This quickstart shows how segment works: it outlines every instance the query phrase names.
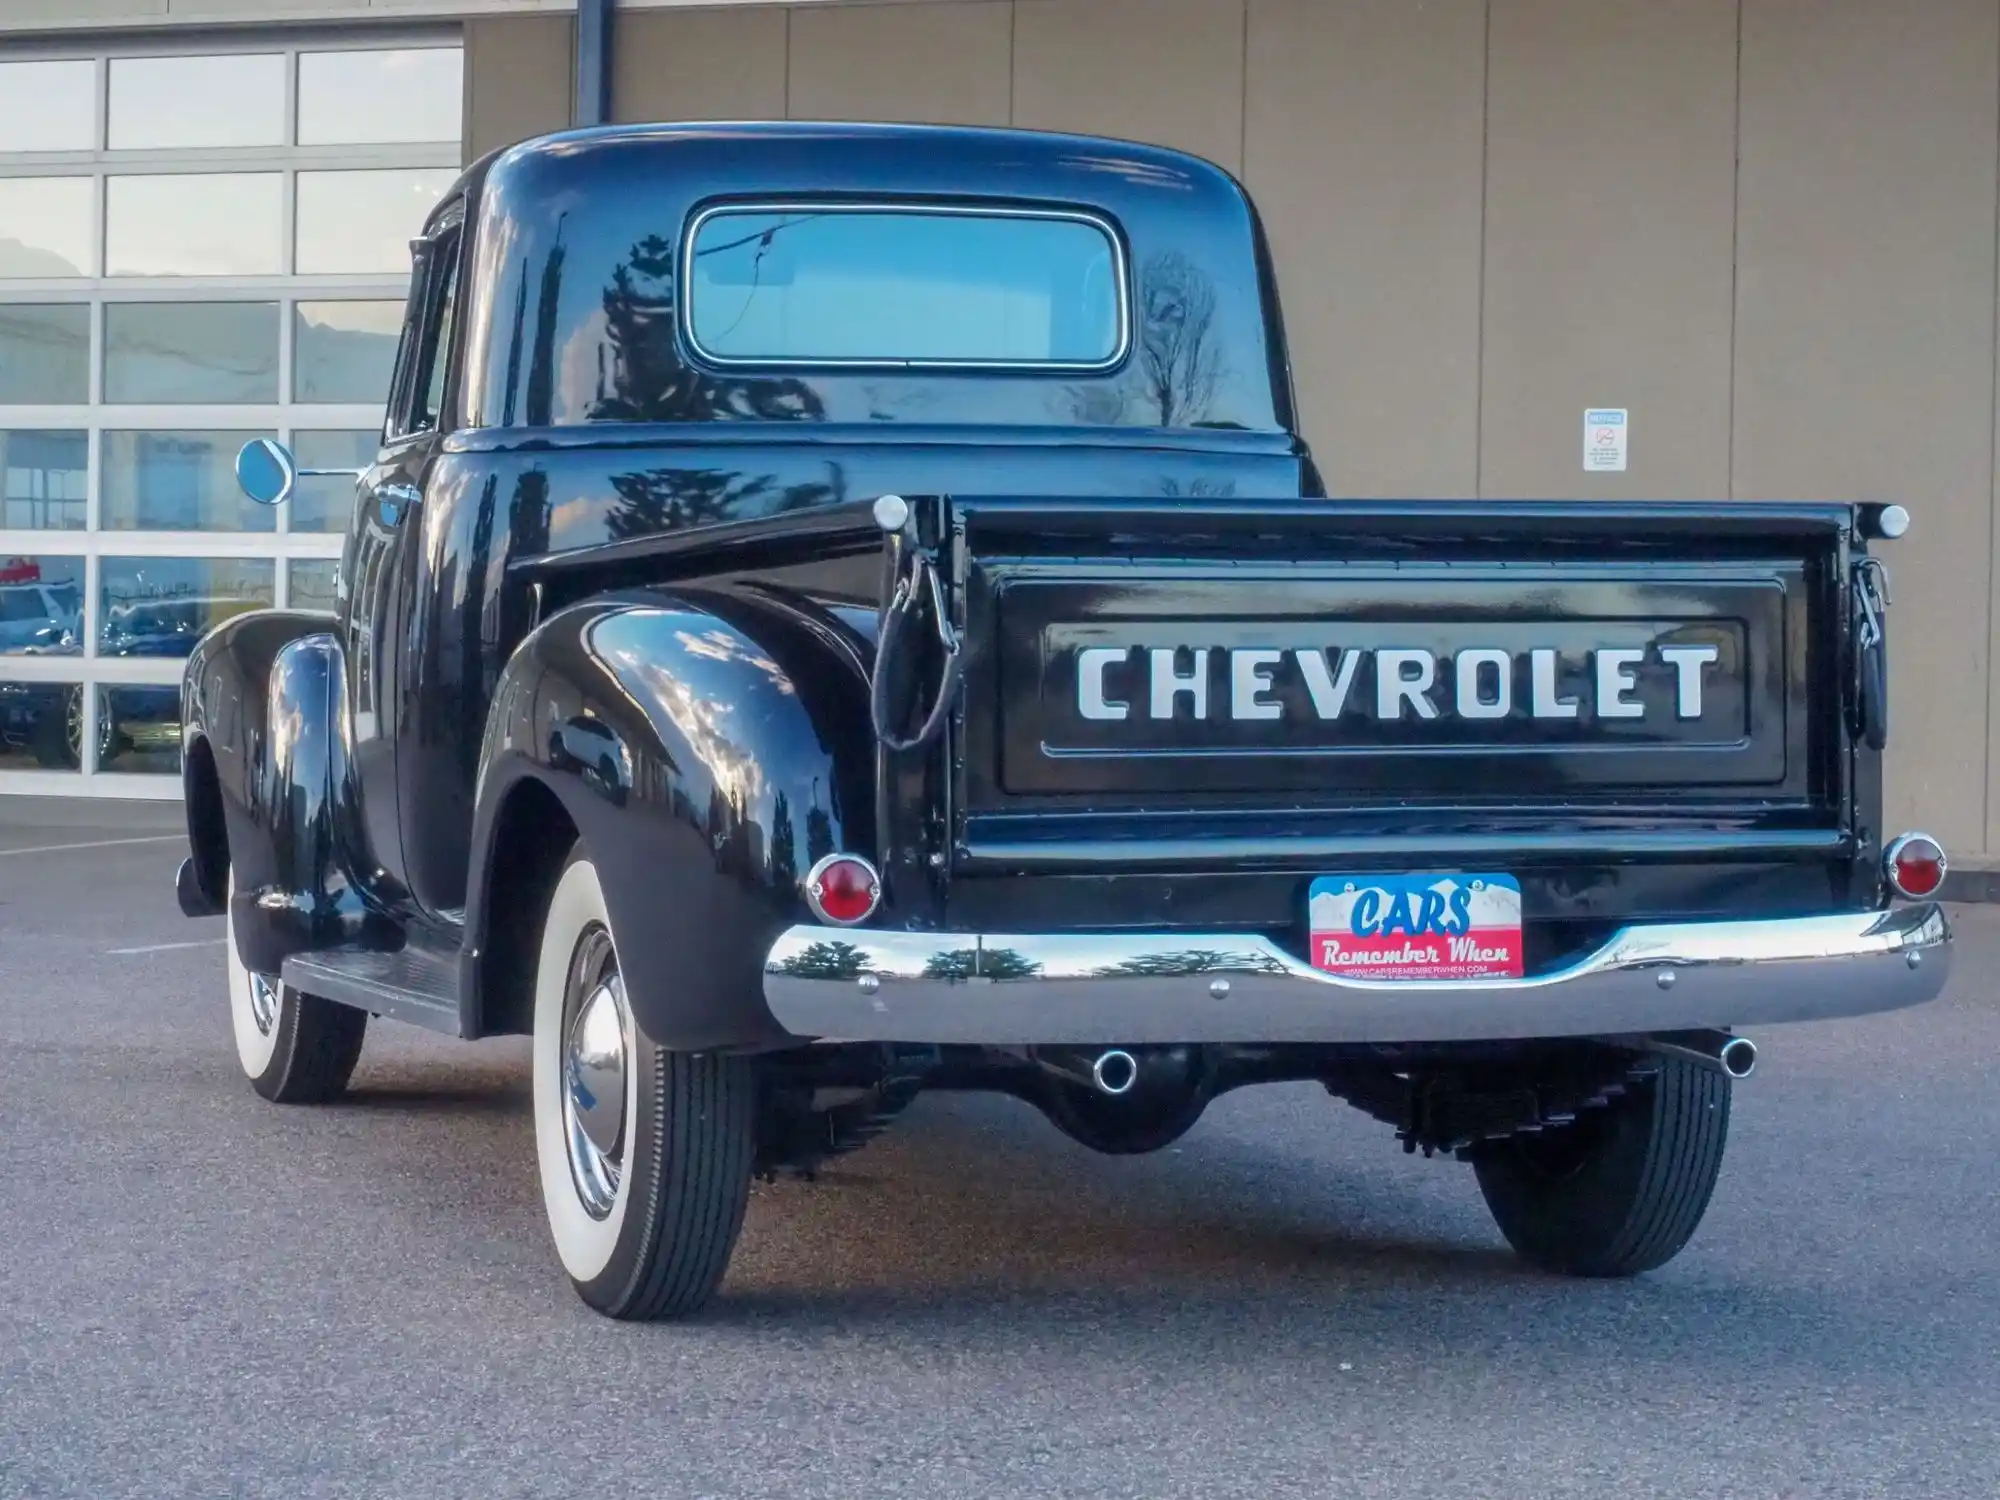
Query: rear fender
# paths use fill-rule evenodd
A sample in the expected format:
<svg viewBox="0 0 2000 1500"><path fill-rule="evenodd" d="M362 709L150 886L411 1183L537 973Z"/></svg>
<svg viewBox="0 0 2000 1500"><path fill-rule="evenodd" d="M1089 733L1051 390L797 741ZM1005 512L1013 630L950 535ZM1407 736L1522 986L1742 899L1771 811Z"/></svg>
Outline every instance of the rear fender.
<svg viewBox="0 0 2000 1500"><path fill-rule="evenodd" d="M804 917L800 878L830 851L873 855L873 746L866 715L866 645L803 600L750 591L641 590L582 602L548 619L516 650L497 687L481 755L468 906L469 1013L478 1031L521 1028L536 955L533 938L500 929L519 923L519 896L500 889L526 865L550 879L559 849L524 862L521 850L498 847L503 829L531 826L506 815L530 781L552 792L599 870L633 1015L653 1040L674 1050L755 1049L789 1043L762 999L762 960L779 931Z"/></svg>
<svg viewBox="0 0 2000 1500"><path fill-rule="evenodd" d="M189 879L204 904L220 911L233 870L235 924L240 955L249 967L276 973L286 955L354 938L363 924L363 904L342 863L348 770L340 721L345 702L343 656L324 615L261 610L226 623L205 637L190 659L183 682L183 728L191 842L196 850ZM227 844L219 859L212 840L213 809L219 804Z"/></svg>

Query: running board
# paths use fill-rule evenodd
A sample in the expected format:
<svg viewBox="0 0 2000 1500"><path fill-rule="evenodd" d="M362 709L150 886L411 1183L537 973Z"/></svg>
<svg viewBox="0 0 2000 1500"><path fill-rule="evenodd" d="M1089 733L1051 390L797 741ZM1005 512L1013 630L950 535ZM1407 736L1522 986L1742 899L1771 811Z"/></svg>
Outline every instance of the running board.
<svg viewBox="0 0 2000 1500"><path fill-rule="evenodd" d="M408 947L396 952L338 948L286 957L281 975L284 983L308 994L453 1036L464 1036L460 1007L457 957Z"/></svg>

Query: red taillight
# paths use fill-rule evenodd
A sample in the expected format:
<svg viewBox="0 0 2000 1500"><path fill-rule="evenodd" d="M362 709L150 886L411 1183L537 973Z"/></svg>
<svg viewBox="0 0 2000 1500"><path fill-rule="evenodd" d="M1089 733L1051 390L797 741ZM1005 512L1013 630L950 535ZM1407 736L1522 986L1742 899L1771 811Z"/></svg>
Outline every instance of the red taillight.
<svg viewBox="0 0 2000 1500"><path fill-rule="evenodd" d="M808 906L820 920L847 927L863 922L874 913L882 895L879 877L869 862L856 855L836 854L826 856L816 863L806 877L805 892Z"/></svg>
<svg viewBox="0 0 2000 1500"><path fill-rule="evenodd" d="M1910 833L1901 836L1892 842L1885 855L1885 871L1889 884L1897 894L1910 899L1921 899L1935 895L1942 886L1948 867L1947 857L1940 844L1926 834Z"/></svg>

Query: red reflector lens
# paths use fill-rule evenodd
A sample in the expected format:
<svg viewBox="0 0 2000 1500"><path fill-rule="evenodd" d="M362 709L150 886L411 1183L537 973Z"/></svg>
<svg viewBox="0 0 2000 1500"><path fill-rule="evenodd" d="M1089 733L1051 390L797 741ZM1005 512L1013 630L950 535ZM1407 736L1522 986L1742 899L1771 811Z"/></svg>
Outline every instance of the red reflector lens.
<svg viewBox="0 0 2000 1500"><path fill-rule="evenodd" d="M1932 893L1942 884L1943 864L1937 857L1927 858L1907 853L1897 864L1898 882L1905 893L1914 896L1924 896Z"/></svg>
<svg viewBox="0 0 2000 1500"><path fill-rule="evenodd" d="M1941 888L1948 867L1945 853L1937 842L1923 834L1908 834L1898 839L1890 846L1886 861L1890 885L1899 894L1912 899L1933 896Z"/></svg>
<svg viewBox="0 0 2000 1500"><path fill-rule="evenodd" d="M856 856L834 855L825 858L809 873L806 884L807 905L823 920L840 925L851 925L863 921L874 912L881 895L879 879L870 863Z"/></svg>

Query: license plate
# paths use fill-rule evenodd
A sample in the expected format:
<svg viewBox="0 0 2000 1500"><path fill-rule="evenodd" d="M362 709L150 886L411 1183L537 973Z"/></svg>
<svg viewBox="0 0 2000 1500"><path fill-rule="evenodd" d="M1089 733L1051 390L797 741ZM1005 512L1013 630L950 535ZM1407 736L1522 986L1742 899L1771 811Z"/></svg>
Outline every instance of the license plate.
<svg viewBox="0 0 2000 1500"><path fill-rule="evenodd" d="M1309 891L1310 955L1315 968L1353 978L1402 980L1519 977L1524 974L1520 884L1512 876L1495 874L1370 875L1316 878Z"/></svg>

